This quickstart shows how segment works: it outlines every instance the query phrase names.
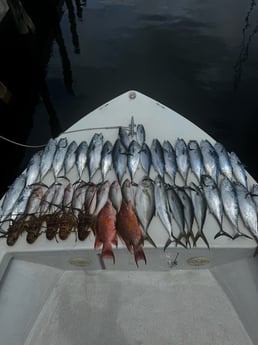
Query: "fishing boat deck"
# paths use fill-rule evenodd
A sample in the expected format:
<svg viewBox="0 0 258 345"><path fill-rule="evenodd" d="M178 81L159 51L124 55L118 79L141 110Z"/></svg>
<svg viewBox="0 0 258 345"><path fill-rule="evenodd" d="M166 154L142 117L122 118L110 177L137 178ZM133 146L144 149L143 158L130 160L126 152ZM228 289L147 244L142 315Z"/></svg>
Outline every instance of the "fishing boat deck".
<svg viewBox="0 0 258 345"><path fill-rule="evenodd" d="M219 230L218 225L210 213L206 218L204 231L210 245L209 249L200 239L194 248L185 248L171 244L165 252L163 249L168 235L157 215L153 219L148 231L158 248L155 248L145 240L144 247L147 263L139 261L139 268L135 263L134 258L121 241L114 250L115 261L100 258L100 250L94 250L94 237L92 233L85 241L76 240L75 234L71 234L65 241L54 239L50 242L43 234L32 244L27 243L25 236L21 236L14 246L7 246L5 238L0 240L0 276L1 280L0 299L1 310L0 317L1 341L5 344L74 344L78 345L87 343L102 344L106 343L119 344L200 344L249 345L258 343L258 334L256 324L256 312L258 308L257 288L258 284L257 257L253 256L257 246L255 240L240 237L234 240L223 236L214 240L214 236ZM134 128L132 121L142 124L147 128L146 141L149 145L154 137L173 142L179 137L183 137L186 141L208 139L214 144L214 139L186 119L163 105L135 91L130 91L107 103L86 116L60 136L79 142L83 140L89 141L94 133L101 133L112 142L116 140L119 126ZM53 175L50 171L44 181L49 186L53 181ZM232 228L226 218L222 221L224 228L232 232ZM69 176L71 181L76 181L76 172L72 170ZM239 230L250 235L240 220ZM93 182L99 183L102 177L97 172ZM117 178L111 170L108 177L111 181ZM142 177L142 172L136 172L136 182ZM248 182L250 186L255 182L249 174ZM154 177L156 173L152 170L150 175ZM182 184L178 176L177 184Z"/></svg>

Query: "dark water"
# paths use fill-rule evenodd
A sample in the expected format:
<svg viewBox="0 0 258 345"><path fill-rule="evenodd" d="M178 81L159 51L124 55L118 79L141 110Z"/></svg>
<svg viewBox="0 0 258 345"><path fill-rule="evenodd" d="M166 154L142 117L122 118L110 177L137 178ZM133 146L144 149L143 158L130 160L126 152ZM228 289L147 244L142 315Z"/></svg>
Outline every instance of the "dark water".
<svg viewBox="0 0 258 345"><path fill-rule="evenodd" d="M130 89L135 89L155 99L178 112L206 131L218 141L222 142L229 151L235 151L246 166L249 173L258 181L258 34L258 5L252 0L192 0L188 1L178 0L97 0L93 1L65 0L60 7L60 11L56 12L53 0L35 2L27 0L22 2L36 25L36 34L18 35L14 27L9 24L0 32L1 56L0 78L14 94L14 101L12 105L0 104L1 119L7 121L6 125L1 124L0 134L28 145L44 145L50 137L59 134L87 113L111 99ZM1 187L3 191L23 169L36 148L23 148L1 140L1 153L3 157L1 164Z"/></svg>

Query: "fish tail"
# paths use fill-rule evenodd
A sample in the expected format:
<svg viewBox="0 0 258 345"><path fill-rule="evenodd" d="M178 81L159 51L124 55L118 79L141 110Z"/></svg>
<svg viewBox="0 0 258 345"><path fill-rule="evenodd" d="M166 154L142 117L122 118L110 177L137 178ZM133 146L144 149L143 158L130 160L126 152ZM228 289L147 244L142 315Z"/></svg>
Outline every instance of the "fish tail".
<svg viewBox="0 0 258 345"><path fill-rule="evenodd" d="M198 231L195 237L193 242L193 246L196 247L196 242L197 242L200 237L209 249L210 249L210 247L207 239L203 232L204 231Z"/></svg>
<svg viewBox="0 0 258 345"><path fill-rule="evenodd" d="M171 238L170 236L165 244L164 249L163 247L164 253L165 251L173 241Z"/></svg>
<svg viewBox="0 0 258 345"><path fill-rule="evenodd" d="M104 242L102 251L101 256L101 258L108 258L113 259L113 263L115 264L115 258L112 247L111 243L105 243Z"/></svg>
<svg viewBox="0 0 258 345"><path fill-rule="evenodd" d="M146 232L144 235L144 239L146 240L156 248L157 248L157 247L155 243L149 234Z"/></svg>
<svg viewBox="0 0 258 345"><path fill-rule="evenodd" d="M176 246L179 244L183 246L185 248L187 248L187 244L189 241L189 239L187 239L187 236L185 233L180 233L180 235L175 239L176 243ZM180 240L183 238L185 238L186 240L186 244L185 244Z"/></svg>
<svg viewBox="0 0 258 345"><path fill-rule="evenodd" d="M239 238L240 237L244 237L249 239L253 239L254 238L244 233L239 230L238 230L236 234L232 237L233 240Z"/></svg>
<svg viewBox="0 0 258 345"><path fill-rule="evenodd" d="M215 233L214 239L219 238L217 237L225 236L230 238L233 239L231 235L224 231L225 230L221 227L220 226L220 230L216 235Z"/></svg>
<svg viewBox="0 0 258 345"><path fill-rule="evenodd" d="M138 245L135 249L134 247L134 256L137 267L138 267L138 262L139 260L143 260L145 263L146 265L147 260L146 262L146 257L144 252L143 249L142 245Z"/></svg>

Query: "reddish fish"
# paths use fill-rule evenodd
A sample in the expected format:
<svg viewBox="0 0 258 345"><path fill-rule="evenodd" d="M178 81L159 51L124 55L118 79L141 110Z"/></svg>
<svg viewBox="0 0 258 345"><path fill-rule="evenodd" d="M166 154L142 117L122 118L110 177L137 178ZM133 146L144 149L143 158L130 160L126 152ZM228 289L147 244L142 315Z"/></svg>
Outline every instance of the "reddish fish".
<svg viewBox="0 0 258 345"><path fill-rule="evenodd" d="M118 234L124 242L130 252L133 250L136 264L138 268L138 260L144 260L146 265L146 258L142 247L144 240L140 226L136 215L133 209L132 201L127 202L123 199L119 213L117 215L117 220L116 225Z"/></svg>
<svg viewBox="0 0 258 345"><path fill-rule="evenodd" d="M118 245L117 240L117 233L115 224L116 222L116 214L114 209L110 200L108 199L103 207L98 214L97 218L96 227L96 234L94 247L95 249L99 248L103 244L101 255L102 258L112 258L115 264L115 257L112 248L112 244L116 246Z"/></svg>

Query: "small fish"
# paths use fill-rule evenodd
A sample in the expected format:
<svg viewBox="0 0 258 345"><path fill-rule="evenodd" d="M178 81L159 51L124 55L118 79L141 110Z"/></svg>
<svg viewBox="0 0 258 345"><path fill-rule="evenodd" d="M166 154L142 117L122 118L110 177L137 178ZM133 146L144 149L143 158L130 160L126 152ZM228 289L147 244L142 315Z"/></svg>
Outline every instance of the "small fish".
<svg viewBox="0 0 258 345"><path fill-rule="evenodd" d="M165 169L165 165L164 154L161 143L160 143L158 139L153 139L150 150L151 150L152 162L153 167L158 174L159 175L164 179Z"/></svg>
<svg viewBox="0 0 258 345"><path fill-rule="evenodd" d="M103 245L101 254L101 258L109 258L113 259L113 263L115 263L115 258L112 246L114 244L117 248L118 243L117 241L116 218L116 214L113 208L111 201L107 200L103 207L100 211L97 218L96 227L96 235L95 240L94 249L96 249Z"/></svg>
<svg viewBox="0 0 258 345"><path fill-rule="evenodd" d="M127 150L131 141L127 132L125 128L123 127L119 127L119 138L123 146L124 146Z"/></svg>
<svg viewBox="0 0 258 345"><path fill-rule="evenodd" d="M101 209L103 208L107 201L109 196L110 182L111 181L107 180L105 182L101 184L97 191L97 204L95 210L93 214L95 216L97 216Z"/></svg>
<svg viewBox="0 0 258 345"><path fill-rule="evenodd" d="M250 231L254 238L258 241L258 221L257 217L256 206L252 198L251 194L245 186L241 183L237 181L237 182L233 181L236 190L239 207L241 217L246 228Z"/></svg>
<svg viewBox="0 0 258 345"><path fill-rule="evenodd" d="M37 180L39 176L40 170L41 155L42 153L43 152L39 151L35 153L34 154L29 161L29 162L26 169L26 186L28 186L34 184Z"/></svg>
<svg viewBox="0 0 258 345"><path fill-rule="evenodd" d="M189 154L188 150L187 145L183 138L177 138L175 145L176 158L178 170L180 175L183 180L185 185L187 184L187 180L190 168L190 163Z"/></svg>
<svg viewBox="0 0 258 345"><path fill-rule="evenodd" d="M199 183L200 181L201 176L204 172L203 158L202 155L201 150L199 144L196 140L190 140L188 143L188 148L190 163L191 169L193 173L196 177L198 181Z"/></svg>
<svg viewBox="0 0 258 345"><path fill-rule="evenodd" d="M65 188L65 185L61 183L56 183L56 186L54 195L52 200L51 203L49 210L50 213L55 213L55 211L60 210L61 210L61 207L63 200Z"/></svg>
<svg viewBox="0 0 258 345"><path fill-rule="evenodd" d="M191 198L193 203L194 209L194 214L198 229L198 230L195 236L193 245L196 246L196 243L200 237L209 249L210 247L208 241L203 231L204 224L206 219L207 211L207 204L206 199L201 189L193 182L190 183L190 188Z"/></svg>
<svg viewBox="0 0 258 345"><path fill-rule="evenodd" d="M102 182L104 182L109 171L111 170L112 166L112 154L113 146L109 140L107 140L104 144L101 153L101 164L100 162L101 168Z"/></svg>
<svg viewBox="0 0 258 345"><path fill-rule="evenodd" d="M63 165L64 165L64 175L67 176L70 171L74 166L76 161L76 151L78 147L77 142L73 140L69 145L67 149Z"/></svg>
<svg viewBox="0 0 258 345"><path fill-rule="evenodd" d="M114 145L112 153L112 161L115 172L119 183L122 183L122 180L126 172L127 166L127 153L125 148L120 139L117 139Z"/></svg>
<svg viewBox="0 0 258 345"><path fill-rule="evenodd" d="M73 197L74 189L74 185L70 182L65 186L64 193L62 203L63 208L62 206L64 212L68 212L71 207Z"/></svg>
<svg viewBox="0 0 258 345"><path fill-rule="evenodd" d="M140 154L141 148L139 144L134 140L132 140L128 148L128 153L127 164L132 183L135 175L139 165L140 159Z"/></svg>
<svg viewBox="0 0 258 345"><path fill-rule="evenodd" d="M50 186L49 186L47 190L44 194L41 201L40 206L39 213L42 215L46 214L50 212L50 208L52 201L53 200L56 189L56 184L55 182Z"/></svg>
<svg viewBox="0 0 258 345"><path fill-rule="evenodd" d="M68 146L68 142L66 137L62 137L64 138L60 138L56 146L56 150L53 158L52 167L55 179L56 181L57 179L59 174L63 167L63 165L66 153Z"/></svg>
<svg viewBox="0 0 258 345"><path fill-rule="evenodd" d="M233 169L231 163L229 154L224 145L218 142L217 141L214 145L214 147L218 155L219 162L219 166L220 172L230 180L232 180L233 176Z"/></svg>
<svg viewBox="0 0 258 345"><path fill-rule="evenodd" d="M149 176L152 163L152 161L151 152L149 146L145 143L143 143L140 154L140 159L141 165L145 173Z"/></svg>
<svg viewBox="0 0 258 345"><path fill-rule="evenodd" d="M138 218L143 230L144 239L147 239L155 248L156 245L148 233L148 229L152 219L155 213L155 209L154 188L153 181L148 177L143 177L141 181L140 181L136 190L135 197L135 210Z"/></svg>
<svg viewBox="0 0 258 345"><path fill-rule="evenodd" d="M40 206L44 192L43 191L43 187L41 186L35 186L29 196L25 211L24 212L25 215L29 217L29 216L33 214L34 216L38 210Z"/></svg>
<svg viewBox="0 0 258 345"><path fill-rule="evenodd" d="M74 212L74 213L77 217L79 213L83 208L84 210L85 199L86 191L88 186L87 185L84 181L80 181L82 182L79 182L75 189L74 189L72 201L72 208Z"/></svg>
<svg viewBox="0 0 258 345"><path fill-rule="evenodd" d="M222 226L223 220L223 206L221 198L221 195L216 183L213 178L209 175L202 175L201 178L201 183L204 193L204 195L210 211L212 213L220 228L220 230L216 235L215 233L214 239L221 236L226 236L230 238L232 238L232 236L226 232L224 230Z"/></svg>
<svg viewBox="0 0 258 345"><path fill-rule="evenodd" d="M98 169L99 169L101 160L101 154L103 146L103 137L102 133L95 133L92 138L89 145L87 153L87 164L89 176L89 180L90 182Z"/></svg>
<svg viewBox="0 0 258 345"><path fill-rule="evenodd" d="M116 224L117 231L119 236L125 244L130 253L133 250L136 265L138 266L138 260L142 260L146 263L146 258L143 249L143 244L144 240L140 226L136 215L130 200L128 203L124 200L122 200L121 208L117 215Z"/></svg>
<svg viewBox="0 0 258 345"><path fill-rule="evenodd" d="M111 183L109 193L109 199L111 200L112 204L116 211L118 213L120 209L122 201L123 196L122 195L121 187L118 181L116 180L115 180Z"/></svg>
<svg viewBox="0 0 258 345"><path fill-rule="evenodd" d="M29 198L32 192L33 188L31 185L29 185L24 187L20 195L15 203L14 207L12 208L12 212L9 218L14 220L15 219L19 216L23 214L24 214L28 201Z"/></svg>
<svg viewBox="0 0 258 345"><path fill-rule="evenodd" d="M233 170L233 174L236 180L237 181L247 188L247 174L245 168L243 164L235 152L231 152L230 155L230 159Z"/></svg>
<svg viewBox="0 0 258 345"><path fill-rule="evenodd" d="M86 167L87 159L87 157L88 145L86 141L82 141L78 146L76 152L76 159L75 163L77 168L79 180L80 182L82 179L82 175Z"/></svg>
<svg viewBox="0 0 258 345"><path fill-rule="evenodd" d="M225 177L220 181L220 186L221 196L225 213L230 222L233 226L235 233L233 237L233 239L237 238L241 236L248 237L248 236L241 232L240 231L238 225L239 207L237 195L233 182L226 177Z"/></svg>
<svg viewBox="0 0 258 345"><path fill-rule="evenodd" d="M163 147L165 166L165 171L167 174L171 179L173 184L175 184L175 181L177 170L176 154L174 149L172 145L169 141L165 140L163 143Z"/></svg>
<svg viewBox="0 0 258 345"><path fill-rule="evenodd" d="M85 209L87 214L92 215L93 215L97 205L97 185L94 184L90 184L86 190L85 196L84 209Z"/></svg>
<svg viewBox="0 0 258 345"><path fill-rule="evenodd" d="M122 194L123 199L127 202L131 201L133 206L134 206L134 193L133 186L130 180L128 178L126 179L125 179L123 183L121 188Z"/></svg>
<svg viewBox="0 0 258 345"><path fill-rule="evenodd" d="M138 124L136 130L136 136L138 144L142 147L143 143L145 142L145 138L146 138L144 126L142 124Z"/></svg>
<svg viewBox="0 0 258 345"><path fill-rule="evenodd" d="M56 139L50 138L42 153L42 155L40 165L40 180L42 181L50 169L51 169L57 145L57 143Z"/></svg>
<svg viewBox="0 0 258 345"><path fill-rule="evenodd" d="M205 173L212 177L216 184L218 183L219 171L219 162L218 155L215 149L211 143L206 139L207 140L201 140L200 144L200 148L202 153L203 161L205 169Z"/></svg>

